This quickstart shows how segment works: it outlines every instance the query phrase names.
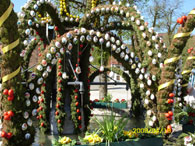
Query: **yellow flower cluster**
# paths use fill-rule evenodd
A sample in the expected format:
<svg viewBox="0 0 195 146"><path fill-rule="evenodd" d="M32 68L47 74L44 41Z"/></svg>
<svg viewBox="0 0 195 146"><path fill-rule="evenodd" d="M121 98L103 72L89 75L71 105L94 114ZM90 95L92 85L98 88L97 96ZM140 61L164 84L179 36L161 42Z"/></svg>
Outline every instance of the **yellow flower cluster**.
<svg viewBox="0 0 195 146"><path fill-rule="evenodd" d="M138 137L138 134L134 132L131 130L127 131L123 131L124 136L128 136L130 138Z"/></svg>
<svg viewBox="0 0 195 146"><path fill-rule="evenodd" d="M103 140L99 135L95 134L91 134L86 136L85 135L84 140L89 142L90 144L94 144L102 142Z"/></svg>
<svg viewBox="0 0 195 146"><path fill-rule="evenodd" d="M96 7L97 3L97 0L92 0L92 8Z"/></svg>
<svg viewBox="0 0 195 146"><path fill-rule="evenodd" d="M66 8L66 4L65 0L60 0L60 15L64 14L62 13L64 12L68 17L75 18L79 18L79 16L74 16L69 14Z"/></svg>
<svg viewBox="0 0 195 146"><path fill-rule="evenodd" d="M71 139L68 137L65 136L61 138L57 141L62 144L67 144L71 142Z"/></svg>

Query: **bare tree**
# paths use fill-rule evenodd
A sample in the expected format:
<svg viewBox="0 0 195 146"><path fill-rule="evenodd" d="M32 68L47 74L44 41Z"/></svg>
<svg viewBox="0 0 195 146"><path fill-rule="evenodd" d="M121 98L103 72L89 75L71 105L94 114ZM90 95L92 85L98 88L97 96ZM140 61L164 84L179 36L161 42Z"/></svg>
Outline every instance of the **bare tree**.
<svg viewBox="0 0 195 146"><path fill-rule="evenodd" d="M148 19L150 19L152 23L152 27L156 27L158 30L163 31L167 34L166 36L167 38L166 40L167 42L169 46L171 41L175 30L176 30L177 24L176 20L179 15L180 17L182 13L180 9L182 6L183 0L151 0L151 3L149 7L148 8L148 16L152 16Z"/></svg>

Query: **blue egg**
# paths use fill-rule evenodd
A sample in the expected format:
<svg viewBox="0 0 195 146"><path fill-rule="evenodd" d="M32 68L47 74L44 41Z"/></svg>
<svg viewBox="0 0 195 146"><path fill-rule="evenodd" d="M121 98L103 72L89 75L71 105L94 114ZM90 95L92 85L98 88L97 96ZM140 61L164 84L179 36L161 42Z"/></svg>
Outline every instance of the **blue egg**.
<svg viewBox="0 0 195 146"><path fill-rule="evenodd" d="M34 7L35 10L38 10L38 5L35 4Z"/></svg>
<svg viewBox="0 0 195 146"><path fill-rule="evenodd" d="M32 20L28 20L28 25L31 26L32 26Z"/></svg>
<svg viewBox="0 0 195 146"><path fill-rule="evenodd" d="M135 61L138 62L139 60L139 58L137 57L135 57Z"/></svg>
<svg viewBox="0 0 195 146"><path fill-rule="evenodd" d="M21 25L21 21L19 21L18 20L17 25Z"/></svg>

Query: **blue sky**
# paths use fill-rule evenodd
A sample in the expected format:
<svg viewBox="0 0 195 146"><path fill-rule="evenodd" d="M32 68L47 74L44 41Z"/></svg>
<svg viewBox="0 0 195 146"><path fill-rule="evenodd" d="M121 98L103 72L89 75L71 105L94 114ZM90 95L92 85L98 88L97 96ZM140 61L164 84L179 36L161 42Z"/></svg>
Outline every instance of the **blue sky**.
<svg viewBox="0 0 195 146"><path fill-rule="evenodd" d="M182 6L181 11L186 13L190 12L190 9L191 11L194 7L195 9L195 0L183 0L183 8ZM17 12L19 12L22 5L23 6L26 2L28 0L11 0L14 4L15 5L14 10Z"/></svg>

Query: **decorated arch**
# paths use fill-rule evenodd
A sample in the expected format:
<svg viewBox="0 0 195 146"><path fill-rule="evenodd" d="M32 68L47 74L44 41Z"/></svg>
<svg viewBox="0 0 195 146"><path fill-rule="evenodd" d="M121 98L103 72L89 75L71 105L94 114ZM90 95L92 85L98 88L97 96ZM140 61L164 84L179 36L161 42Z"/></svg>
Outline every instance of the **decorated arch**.
<svg viewBox="0 0 195 146"><path fill-rule="evenodd" d="M114 58L124 66L129 72L131 80L133 78L137 87L140 89L135 92L140 92L145 107L147 111L145 121L146 127L160 127L170 131L170 127L171 119L166 117L165 113L172 111L173 103L173 85L179 78L175 77L175 70L178 65L178 61L181 60L180 55L195 26L194 9L190 12L185 23L179 29L177 33L174 37L171 45L167 48L163 41L153 29L148 27L136 7L117 5L101 5L96 7L93 2L91 7L82 18L70 15L67 9L61 10L59 15L56 7L51 4L48 0L29 1L23 8L22 12L18 14L19 20L17 21L16 15L12 10L13 6L10 1L2 0L0 3L1 28L0 37L3 44L2 53L2 75L3 94L1 100L3 104L1 104L3 116L3 141L4 145L30 145L34 140L35 130L32 125L32 117L39 119L40 130L44 132L48 131L49 122L47 113L50 109L48 105L50 98L46 91L51 90L49 86L49 77L52 76L52 70L56 69L56 84L57 88L55 114L59 135L63 130L63 125L66 114L64 110L65 98L70 97L71 118L74 123L75 132L86 131L91 114L90 92L90 82L89 78L90 72L90 63L89 59L94 46L98 46L101 50L112 54ZM186 94L185 89L188 79L187 75L193 67L194 51L193 49L184 65L183 71L181 73L184 84L180 90L184 90L179 96ZM118 35L111 32L113 30L127 30L133 33L137 45L129 48ZM36 47L39 51L39 61L32 73L27 73L30 57ZM116 17L122 21L110 21L111 17ZM54 28L50 33L48 29L48 25L54 25Z"/></svg>

